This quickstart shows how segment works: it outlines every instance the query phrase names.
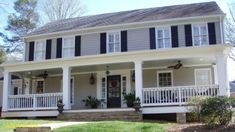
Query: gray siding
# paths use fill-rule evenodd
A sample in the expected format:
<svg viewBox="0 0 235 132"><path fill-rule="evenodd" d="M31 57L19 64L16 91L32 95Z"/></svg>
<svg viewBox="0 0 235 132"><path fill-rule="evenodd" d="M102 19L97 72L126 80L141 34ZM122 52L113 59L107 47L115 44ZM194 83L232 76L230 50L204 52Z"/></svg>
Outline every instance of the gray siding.
<svg viewBox="0 0 235 132"><path fill-rule="evenodd" d="M61 80L62 82L61 77L57 76L58 77L48 77L45 81L45 92L47 93L51 93L60 92L61 88Z"/></svg>
<svg viewBox="0 0 235 132"><path fill-rule="evenodd" d="M214 83L214 75L213 70L211 66L206 66L208 67L190 67L184 68L184 67L177 70L173 70L173 85L176 86L180 86L195 85L195 83L194 70L200 68L211 68L212 78L212 83ZM148 69L143 71L143 84L144 88L155 87L157 87L157 71L161 71L168 70L170 69ZM134 87L133 85L132 87Z"/></svg>
<svg viewBox="0 0 235 132"><path fill-rule="evenodd" d="M179 43L179 47L185 47L186 44L185 39L185 34L184 25L178 25L178 37Z"/></svg>
<svg viewBox="0 0 235 132"><path fill-rule="evenodd" d="M25 45L25 61L28 61L29 57L29 43L28 41Z"/></svg>
<svg viewBox="0 0 235 132"><path fill-rule="evenodd" d="M100 54L100 34L96 33L98 34L96 34L82 35L81 38L81 56L88 55L93 55Z"/></svg>
<svg viewBox="0 0 235 132"><path fill-rule="evenodd" d="M144 50L149 49L150 45L149 47L150 43L149 36L149 29L147 28L143 29L139 29L129 30L126 32L128 32L127 37L128 35L128 44L127 42L128 47L128 51Z"/></svg>
<svg viewBox="0 0 235 132"><path fill-rule="evenodd" d="M220 26L220 22L215 22L215 26L216 36L216 42L217 44L221 44L222 43L221 40L221 35Z"/></svg>
<svg viewBox="0 0 235 132"><path fill-rule="evenodd" d="M96 85L97 87L96 83L92 85L89 82L90 74L80 74L82 75L78 75L74 76L74 104L72 105L72 109L84 109L86 108L83 102L82 101L82 100L87 98L87 96L89 96L96 97L97 95L96 89L97 91ZM95 77L96 79L96 75L94 75Z"/></svg>

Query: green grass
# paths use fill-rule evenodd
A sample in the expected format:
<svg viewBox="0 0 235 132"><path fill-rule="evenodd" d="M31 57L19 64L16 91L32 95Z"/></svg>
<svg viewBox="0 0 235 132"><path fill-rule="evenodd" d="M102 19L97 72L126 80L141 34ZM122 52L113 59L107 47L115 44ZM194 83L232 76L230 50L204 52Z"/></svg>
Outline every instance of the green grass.
<svg viewBox="0 0 235 132"><path fill-rule="evenodd" d="M23 119L25 120L21 119L23 120L17 119L18 120L8 119L0 119L0 132L12 132L14 128L15 129L17 127L34 127L40 124L44 124L57 122L57 121L41 120L31 120Z"/></svg>
<svg viewBox="0 0 235 132"><path fill-rule="evenodd" d="M99 122L93 123L83 124L71 126L60 128L53 131L56 132L164 132L166 128L170 126L170 123L161 123L153 122L149 123L145 122L133 122L115 121L102 121L104 122Z"/></svg>

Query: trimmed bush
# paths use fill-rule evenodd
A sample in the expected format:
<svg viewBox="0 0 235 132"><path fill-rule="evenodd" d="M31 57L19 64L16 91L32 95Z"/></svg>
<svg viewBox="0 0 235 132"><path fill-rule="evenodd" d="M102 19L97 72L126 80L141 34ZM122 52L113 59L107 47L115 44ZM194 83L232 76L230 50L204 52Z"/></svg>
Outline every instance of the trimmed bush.
<svg viewBox="0 0 235 132"><path fill-rule="evenodd" d="M211 128L217 127L220 126L227 126L231 120L232 116L232 105L234 104L234 100L228 97L220 96L218 97L210 97L208 98L204 101L203 102L201 106L201 110L200 112L201 116L207 125L208 126Z"/></svg>

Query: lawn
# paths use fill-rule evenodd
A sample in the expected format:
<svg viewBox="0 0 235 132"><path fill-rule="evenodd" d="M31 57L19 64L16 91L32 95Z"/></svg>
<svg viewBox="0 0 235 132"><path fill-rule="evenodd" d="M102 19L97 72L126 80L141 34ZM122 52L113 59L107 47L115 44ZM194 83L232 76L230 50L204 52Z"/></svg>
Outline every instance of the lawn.
<svg viewBox="0 0 235 132"><path fill-rule="evenodd" d="M103 122L90 123L65 127L54 130L53 132L164 132L170 125L170 123L166 123L162 122L163 123L155 122L148 122L150 123L144 122L133 122L115 121L101 121Z"/></svg>
<svg viewBox="0 0 235 132"><path fill-rule="evenodd" d="M41 120L29 120L23 119L25 120L21 119L23 120L16 119L18 120L8 119L0 119L0 132L12 132L14 128L15 129L17 127L31 127L36 126L40 124L44 124L57 122L57 121Z"/></svg>

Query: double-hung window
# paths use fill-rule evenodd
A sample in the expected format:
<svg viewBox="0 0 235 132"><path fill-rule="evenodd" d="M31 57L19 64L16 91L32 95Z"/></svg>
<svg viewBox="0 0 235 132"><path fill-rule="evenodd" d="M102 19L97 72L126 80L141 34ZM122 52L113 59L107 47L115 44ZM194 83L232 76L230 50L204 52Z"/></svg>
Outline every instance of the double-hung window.
<svg viewBox="0 0 235 132"><path fill-rule="evenodd" d="M120 52L121 50L121 43L120 36L120 32L110 32L109 34L108 32L107 43L107 49L108 53Z"/></svg>
<svg viewBox="0 0 235 132"><path fill-rule="evenodd" d="M157 81L158 83L157 82L158 87L168 87L172 86L173 82L172 71L161 71L157 72Z"/></svg>
<svg viewBox="0 0 235 132"><path fill-rule="evenodd" d="M63 38L63 58L67 58L75 56L74 55L75 50L74 52L75 49L75 38L73 37L65 37L67 38Z"/></svg>
<svg viewBox="0 0 235 132"><path fill-rule="evenodd" d="M46 45L45 41L41 40L43 41L36 41L35 45L34 60L38 61L39 60L44 60L45 58L46 49Z"/></svg>
<svg viewBox="0 0 235 132"><path fill-rule="evenodd" d="M194 25L193 26L193 42L194 46L208 45L209 43L208 39L208 35L207 24L196 24Z"/></svg>
<svg viewBox="0 0 235 132"><path fill-rule="evenodd" d="M212 83L211 70L209 69L195 69L195 85L208 85Z"/></svg>
<svg viewBox="0 0 235 132"><path fill-rule="evenodd" d="M163 27L161 28L156 28L156 47L159 48L171 48L171 32L170 27Z"/></svg>

